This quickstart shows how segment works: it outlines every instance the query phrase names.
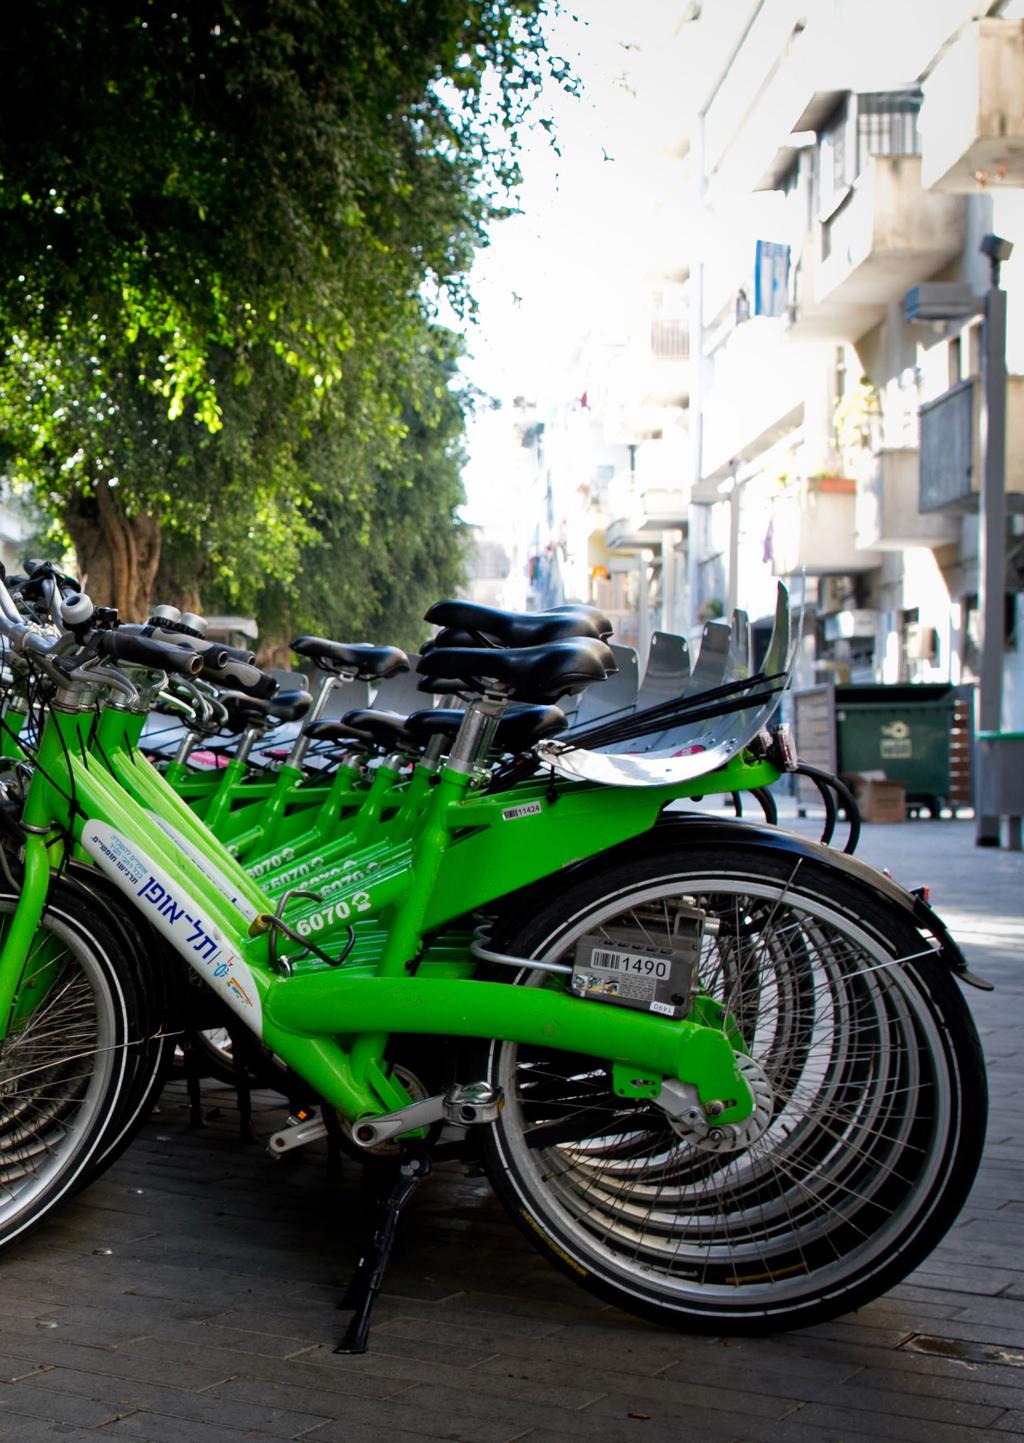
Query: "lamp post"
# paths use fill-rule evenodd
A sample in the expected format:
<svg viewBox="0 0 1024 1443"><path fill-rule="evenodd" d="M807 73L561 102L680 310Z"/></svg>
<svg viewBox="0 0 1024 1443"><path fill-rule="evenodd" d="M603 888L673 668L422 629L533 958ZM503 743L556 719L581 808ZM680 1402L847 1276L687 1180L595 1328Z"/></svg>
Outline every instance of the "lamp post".
<svg viewBox="0 0 1024 1443"><path fill-rule="evenodd" d="M1012 255L1013 243L994 234L985 234L979 247L990 263L990 286L982 298L974 296L967 285L952 283L925 283L906 293L905 316L908 321L936 322L983 315L983 335L979 447L980 463L978 561L979 673L976 720L978 733L999 732L1002 722L1003 655L1005 640L1006 507L1005 488L1006 446L1006 292L1000 287L1000 265ZM976 845L1000 846L1000 816L982 812L980 804L976 807ZM993 762L991 748L975 747L975 798L986 799L995 794L985 783Z"/></svg>
<svg viewBox="0 0 1024 1443"><path fill-rule="evenodd" d="M1012 243L993 234L986 234L979 247L990 261L990 283L984 302L980 444L983 462L979 502L978 610L980 622L979 655L978 731L998 733L1002 724L1002 699L1006 550L1005 464L1006 460L1006 292L1000 286L1000 264L1012 254ZM976 815L976 845L1000 846L1000 817L983 814L979 806ZM985 769L992 761L989 749L977 748L976 797L991 795L984 783Z"/></svg>

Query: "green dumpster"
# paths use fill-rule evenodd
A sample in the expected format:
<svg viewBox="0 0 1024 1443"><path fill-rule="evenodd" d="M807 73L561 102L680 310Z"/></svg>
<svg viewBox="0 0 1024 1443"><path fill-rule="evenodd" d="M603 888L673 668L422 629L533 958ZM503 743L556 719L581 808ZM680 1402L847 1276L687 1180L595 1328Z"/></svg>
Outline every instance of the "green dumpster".
<svg viewBox="0 0 1024 1443"><path fill-rule="evenodd" d="M956 689L950 684L888 684L839 685L835 687L836 744L839 774L881 772L887 779L903 784L909 805L926 805L935 816L951 796L951 742L957 699Z"/></svg>

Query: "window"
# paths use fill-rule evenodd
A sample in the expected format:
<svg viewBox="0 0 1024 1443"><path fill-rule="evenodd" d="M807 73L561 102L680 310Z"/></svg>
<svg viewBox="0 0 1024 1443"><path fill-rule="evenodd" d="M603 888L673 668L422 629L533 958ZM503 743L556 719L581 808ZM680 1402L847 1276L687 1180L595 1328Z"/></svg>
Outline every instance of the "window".
<svg viewBox="0 0 1024 1443"><path fill-rule="evenodd" d="M955 386L963 379L962 366L962 355L961 336L958 334L949 340L947 348L948 380L949 389Z"/></svg>
<svg viewBox="0 0 1024 1443"><path fill-rule="evenodd" d="M980 377L982 370L983 324L979 322L967 327L968 349L968 374L973 377Z"/></svg>
<svg viewBox="0 0 1024 1443"><path fill-rule="evenodd" d="M981 617L976 592L962 597L962 613L963 622L960 640L960 655L964 680L976 680L980 674L980 649ZM1003 636L1004 650L1015 650L1017 643L1017 614L1016 597L1007 591L1004 595Z"/></svg>
<svg viewBox="0 0 1024 1443"><path fill-rule="evenodd" d="M820 212L825 216L840 202L845 192L862 172L872 156L918 155L922 152L918 120L922 97L919 89L847 95L837 106L819 131L818 202Z"/></svg>
<svg viewBox="0 0 1024 1443"><path fill-rule="evenodd" d="M871 156L894 156L917 155L921 154L921 139L917 123L923 94L917 90L882 92L857 95L857 113L856 136L857 149L856 174L862 172Z"/></svg>
<svg viewBox="0 0 1024 1443"><path fill-rule="evenodd" d="M848 98L844 98L836 108L820 132L818 177L819 187L819 207L822 212L829 212L838 202L855 177L852 168L853 157L848 144L849 112Z"/></svg>

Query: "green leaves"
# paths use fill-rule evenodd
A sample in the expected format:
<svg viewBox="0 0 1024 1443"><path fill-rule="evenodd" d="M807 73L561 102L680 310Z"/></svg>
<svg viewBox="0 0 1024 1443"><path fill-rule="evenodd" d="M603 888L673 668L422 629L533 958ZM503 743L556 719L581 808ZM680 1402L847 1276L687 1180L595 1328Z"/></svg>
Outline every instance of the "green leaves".
<svg viewBox="0 0 1024 1443"><path fill-rule="evenodd" d="M456 447L461 411L438 372L450 363L450 342L429 324L429 289L466 307L465 272L516 168L511 137L535 98L548 63L543 40L544 4L525 0L195 0L172 7L144 2L98 6L52 0L45 6L8 6L0 18L5 84L0 89L0 353L7 371L0 392L0 435L16 474L38 491L53 515L77 513L99 479L116 476L115 507L160 516L169 577L241 600L272 579L291 589L317 537L364 552L407 548L419 577L451 576L455 552L437 528L450 530L458 492ZM433 540L436 567L388 517L387 506L430 495L419 525ZM379 600L406 564L362 569ZM426 455L439 470L435 486L421 469Z"/></svg>

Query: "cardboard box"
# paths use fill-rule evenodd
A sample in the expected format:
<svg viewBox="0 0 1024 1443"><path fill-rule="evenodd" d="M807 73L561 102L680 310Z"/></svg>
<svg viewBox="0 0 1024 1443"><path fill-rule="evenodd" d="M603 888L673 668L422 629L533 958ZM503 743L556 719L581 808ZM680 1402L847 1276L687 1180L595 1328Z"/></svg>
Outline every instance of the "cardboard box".
<svg viewBox="0 0 1024 1443"><path fill-rule="evenodd" d="M883 773L866 772L845 775L844 779L851 788L858 805L862 821L883 823L902 822L906 820L906 796L904 787L901 783L888 780Z"/></svg>

